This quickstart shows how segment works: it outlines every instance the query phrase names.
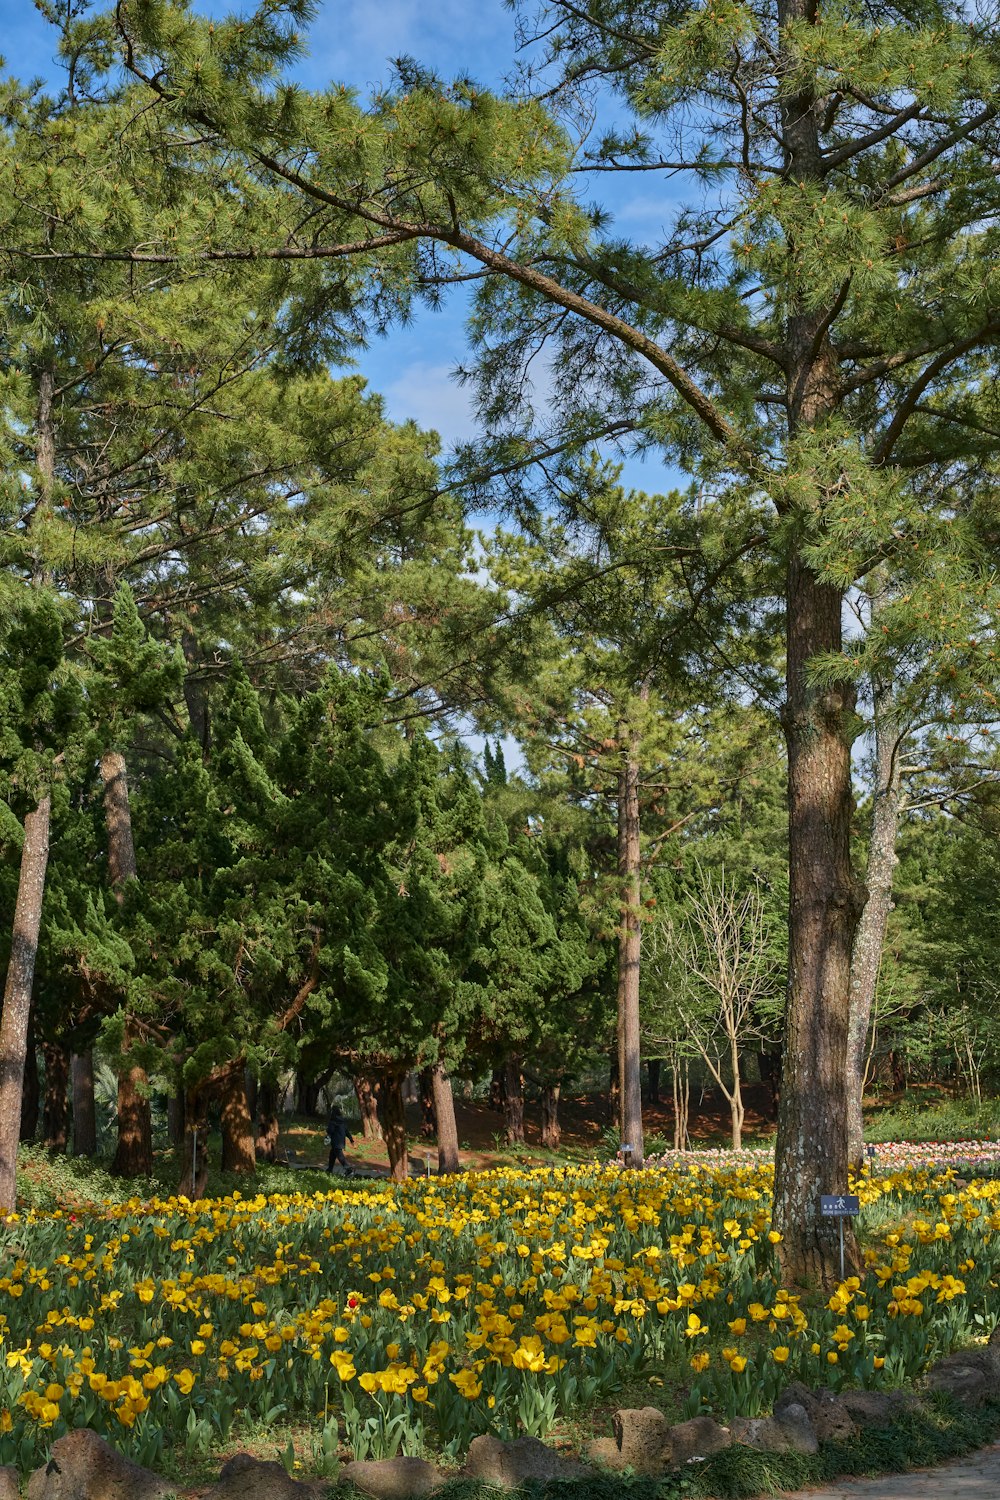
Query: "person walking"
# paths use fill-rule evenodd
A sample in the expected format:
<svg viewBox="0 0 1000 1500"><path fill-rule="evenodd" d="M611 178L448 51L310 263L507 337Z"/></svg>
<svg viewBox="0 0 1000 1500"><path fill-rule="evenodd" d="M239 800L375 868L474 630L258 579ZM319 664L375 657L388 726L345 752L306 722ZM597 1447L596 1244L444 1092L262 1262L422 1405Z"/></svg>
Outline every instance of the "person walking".
<svg viewBox="0 0 1000 1500"><path fill-rule="evenodd" d="M327 1128L327 1137L330 1146L329 1161L326 1169L329 1174L333 1172L335 1165L340 1164L347 1176L354 1175L354 1170L347 1161L345 1154L345 1144L349 1141L353 1146L355 1138L347 1131L347 1124L338 1105L333 1105L329 1116Z"/></svg>

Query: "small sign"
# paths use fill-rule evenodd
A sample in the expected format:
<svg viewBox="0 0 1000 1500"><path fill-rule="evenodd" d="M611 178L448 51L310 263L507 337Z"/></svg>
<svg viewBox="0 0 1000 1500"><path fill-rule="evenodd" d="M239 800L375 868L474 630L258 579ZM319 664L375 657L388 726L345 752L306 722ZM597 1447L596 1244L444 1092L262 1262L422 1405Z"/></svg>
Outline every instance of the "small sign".
<svg viewBox="0 0 1000 1500"><path fill-rule="evenodd" d="M859 1197L855 1195L842 1194L840 1195L821 1195L820 1201L821 1215L832 1217L852 1217L858 1215L860 1210L860 1204Z"/></svg>

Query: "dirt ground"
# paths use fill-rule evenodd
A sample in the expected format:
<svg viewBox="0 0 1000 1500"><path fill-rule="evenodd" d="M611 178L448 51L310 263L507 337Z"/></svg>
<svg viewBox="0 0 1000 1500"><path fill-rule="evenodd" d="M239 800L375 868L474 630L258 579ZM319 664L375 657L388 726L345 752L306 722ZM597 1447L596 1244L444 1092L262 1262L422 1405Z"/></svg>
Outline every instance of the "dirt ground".
<svg viewBox="0 0 1000 1500"><path fill-rule="evenodd" d="M456 1111L462 1166L470 1170L481 1170L516 1163L541 1165L554 1160L584 1161L610 1157L614 1152L604 1137L611 1121L607 1095L570 1094L560 1101L561 1146L556 1154L540 1146L540 1109L530 1098L525 1102L525 1146L509 1148L503 1143L503 1116L485 1102L456 1097ZM689 1130L692 1145L700 1147L724 1146L730 1143L729 1109L721 1095L692 1096ZM325 1165L326 1149L323 1145L324 1121L295 1117L281 1126L281 1150L291 1150L298 1161ZM750 1086L745 1092L744 1143L750 1144L772 1135L775 1127L766 1088ZM429 1155L432 1172L436 1162L436 1147L433 1137L422 1137L420 1107L414 1103L406 1108L412 1171L420 1169ZM647 1145L660 1136L669 1148L673 1138L673 1110L668 1101L657 1105L645 1105L643 1113ZM383 1143L363 1142L359 1136L347 1149L348 1160L364 1170L386 1170L389 1160Z"/></svg>

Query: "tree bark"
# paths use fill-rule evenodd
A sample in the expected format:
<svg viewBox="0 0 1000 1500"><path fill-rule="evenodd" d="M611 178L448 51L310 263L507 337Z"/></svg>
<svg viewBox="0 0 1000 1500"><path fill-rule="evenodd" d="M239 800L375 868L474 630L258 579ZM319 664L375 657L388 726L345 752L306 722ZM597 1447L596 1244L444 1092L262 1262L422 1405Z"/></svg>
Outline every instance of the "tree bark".
<svg viewBox="0 0 1000 1500"><path fill-rule="evenodd" d="M133 1019L126 1015L118 1088L118 1141L111 1170L118 1176L150 1176L153 1167L151 1111L146 1072L142 1066L128 1061L128 1054L138 1035ZM112 891L119 905L124 898L123 886L127 880L136 878L137 868L132 828L125 756L117 750L108 750L101 756L100 771L104 789L104 807L108 844L108 869Z"/></svg>
<svg viewBox="0 0 1000 1500"><path fill-rule="evenodd" d="M256 1159L253 1126L247 1096L244 1059L240 1057L226 1066L218 1082L218 1089L221 1107L222 1171L252 1175L256 1167Z"/></svg>
<svg viewBox="0 0 1000 1500"><path fill-rule="evenodd" d="M506 1141L508 1145L523 1144L525 1139L524 1128L524 1111L523 1078L519 1058L508 1057L503 1064L502 1075L502 1090Z"/></svg>
<svg viewBox="0 0 1000 1500"><path fill-rule="evenodd" d="M45 1094L43 1118L43 1140L47 1150L66 1154L69 1136L69 1055L65 1047L57 1042L47 1042L42 1044L45 1064Z"/></svg>
<svg viewBox="0 0 1000 1500"><path fill-rule="evenodd" d="M73 1055L70 1062L73 1149L74 1155L80 1157L94 1157L97 1152L97 1136L94 1069L92 1050L88 1048L85 1052Z"/></svg>
<svg viewBox="0 0 1000 1500"><path fill-rule="evenodd" d="M688 1150L689 1140L688 1130L690 1107L690 1084L688 1063L686 1059L678 1058L672 1069L674 1120L673 1142L675 1151Z"/></svg>
<svg viewBox="0 0 1000 1500"><path fill-rule="evenodd" d="M274 1082L261 1080L258 1090L258 1128L255 1154L259 1159L273 1162L276 1157L279 1138L279 1122L277 1113L278 1091L277 1086Z"/></svg>
<svg viewBox="0 0 1000 1500"><path fill-rule="evenodd" d="M209 1167L207 1101L203 1089L199 1086L185 1091L185 1134L182 1149L182 1163L178 1194L194 1201L204 1196L207 1185Z"/></svg>
<svg viewBox="0 0 1000 1500"><path fill-rule="evenodd" d="M9 961L0 1016L0 1215L14 1212L16 1198L16 1162L21 1123L22 1092L29 1030L32 992L49 850L50 796L40 798L34 810L26 816Z"/></svg>
<svg viewBox="0 0 1000 1500"><path fill-rule="evenodd" d="M438 1151L438 1170L441 1175L460 1171L459 1144L452 1083L442 1064L438 1061L430 1071L433 1094L433 1103L436 1122Z"/></svg>
<svg viewBox="0 0 1000 1500"><path fill-rule="evenodd" d="M420 1071L419 1082L421 1117L420 1135L423 1140L430 1140L436 1136L438 1127L435 1115L436 1101L435 1082L432 1069L427 1068Z"/></svg>
<svg viewBox="0 0 1000 1500"><path fill-rule="evenodd" d="M648 1085L647 1095L649 1104L654 1107L660 1105L660 1087L661 1061L657 1059L649 1059L647 1063Z"/></svg>
<svg viewBox="0 0 1000 1500"><path fill-rule="evenodd" d="M365 1075L357 1075L354 1079L354 1086L358 1104L363 1140L380 1143L384 1139L378 1112L378 1082Z"/></svg>
<svg viewBox="0 0 1000 1500"><path fill-rule="evenodd" d="M25 1143L34 1143L37 1133L40 1115L40 1085L33 1017L33 1012L29 1017L28 1033L26 1043L25 1064L21 1099L19 1140Z"/></svg>
<svg viewBox="0 0 1000 1500"><path fill-rule="evenodd" d="M841 595L839 589L820 583L798 556L791 557L788 572L788 698L785 721L788 756L790 918L789 922L789 972L776 1152L774 1226L783 1236L779 1253L786 1282L824 1284L839 1276L838 1230L835 1221L820 1215L819 1195L847 1190L848 1163L845 1097L850 972L857 899L850 858L851 785L849 721L853 711L853 693L847 684L816 692L808 681L807 664L820 653L835 653L841 650ZM860 1256L851 1226L844 1226L848 1266L856 1269Z"/></svg>
<svg viewBox="0 0 1000 1500"><path fill-rule="evenodd" d="M608 1120L610 1125L620 1129L620 1107L619 1066L617 1044L617 1022L616 1024L616 1041L614 1050L610 1057L608 1081Z"/></svg>
<svg viewBox="0 0 1000 1500"><path fill-rule="evenodd" d="M181 1146L184 1140L185 1126L185 1107L184 1094L182 1088L177 1088L169 1095L167 1103L167 1125L169 1138L172 1145Z"/></svg>
<svg viewBox="0 0 1000 1500"><path fill-rule="evenodd" d="M126 1021L123 1055L118 1078L118 1141L111 1169L113 1174L124 1177L150 1176L153 1168L150 1102L147 1094L148 1080L145 1070L141 1065L129 1063L129 1053L138 1038L133 1027Z"/></svg>
<svg viewBox="0 0 1000 1500"><path fill-rule="evenodd" d="M618 942L617 1028L620 1128L621 1147L630 1147L629 1162L640 1164L644 1155L642 1110L639 993L640 961L640 833L638 733L630 729L619 781L617 803L618 869L621 891L621 915Z"/></svg>
<svg viewBox="0 0 1000 1500"><path fill-rule="evenodd" d="M820 1194L846 1191L848 1167L845 1093L851 956L859 903L851 862L851 743L856 729L854 688L847 680L818 686L809 675L812 661L841 654L843 594L839 586L820 580L803 557L803 548L827 501L819 475L813 475L813 493L792 503L786 569L786 701L782 717L788 753L789 861L789 968L777 1141L773 1223L782 1238L778 1251L785 1283L822 1285L840 1277L837 1222L820 1214ZM837 407L840 378L837 358L828 336L827 309L809 305L810 288L803 284L796 245L789 240L787 251L788 309L785 318L787 424L790 448L805 434L814 443ZM781 105L786 178L819 187L825 178L816 97L810 88L785 93ZM815 21L814 0L778 0L779 36ZM852 1272L861 1261L851 1221L844 1230L846 1262Z"/></svg>
<svg viewBox="0 0 1000 1500"><path fill-rule="evenodd" d="M298 1113L307 1117L315 1117L318 1113L318 1107L320 1087L318 1080L308 1079L300 1071L296 1078L296 1107Z"/></svg>
<svg viewBox="0 0 1000 1500"><path fill-rule="evenodd" d="M541 1145L547 1149L558 1150L561 1142L561 1129L558 1117L558 1111L561 1088L559 1084L543 1085L540 1098L541 1110Z"/></svg>
<svg viewBox="0 0 1000 1500"><path fill-rule="evenodd" d="M403 1084L403 1075L397 1072L387 1072L382 1075L380 1093L383 1112L383 1130L388 1152L391 1178L397 1182L405 1181L409 1174L407 1138L402 1088Z"/></svg>
<svg viewBox="0 0 1000 1500"><path fill-rule="evenodd" d="M894 871L897 863L896 847L902 797L899 750L901 734L890 685L880 681L874 685L874 734L875 768L866 885L868 894L854 937L851 970L851 992L847 1050L847 1089L848 1159L854 1171L859 1172L863 1161L863 1096L869 1026L876 993L887 924L892 905Z"/></svg>

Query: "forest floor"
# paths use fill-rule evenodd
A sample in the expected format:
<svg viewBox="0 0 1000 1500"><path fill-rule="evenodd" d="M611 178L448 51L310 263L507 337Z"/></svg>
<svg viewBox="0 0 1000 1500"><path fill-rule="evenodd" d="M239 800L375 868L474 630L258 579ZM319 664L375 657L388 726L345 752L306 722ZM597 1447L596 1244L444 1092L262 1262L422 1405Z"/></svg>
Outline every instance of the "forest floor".
<svg viewBox="0 0 1000 1500"><path fill-rule="evenodd" d="M531 1099L525 1102L525 1144L509 1147L503 1140L503 1116L486 1102L456 1097L456 1112L462 1167L470 1171L483 1170L513 1165L551 1165L554 1159L577 1162L613 1157L618 1137L612 1136L607 1095L570 1094L561 1098L559 1115L563 1138L556 1154L540 1145L540 1123ZM295 1116L282 1120L279 1155L289 1154L296 1165L324 1166L328 1152L323 1143L324 1121ZM690 1143L695 1148L726 1146L730 1140L729 1106L718 1095L706 1094L703 1100L692 1099L689 1127ZM772 1138L775 1127L768 1091L760 1086L745 1089L746 1118L743 1131L745 1145L763 1144ZM648 1155L668 1148L673 1140L673 1109L668 1103L644 1105L643 1113ZM429 1159L431 1172L436 1170L436 1146L433 1138L422 1137L419 1105L406 1106L411 1170L417 1173ZM384 1143L363 1141L359 1135L347 1149L347 1158L358 1170L384 1176L388 1170L388 1157Z"/></svg>

